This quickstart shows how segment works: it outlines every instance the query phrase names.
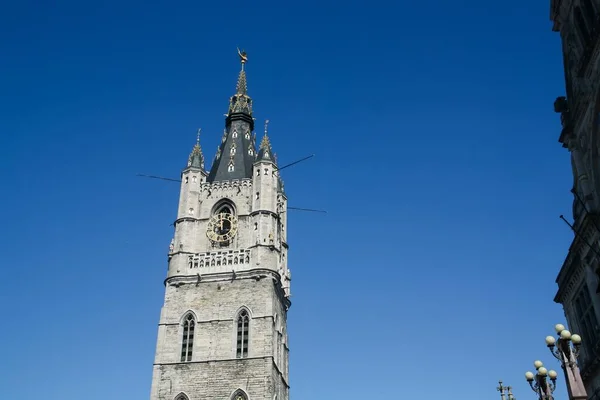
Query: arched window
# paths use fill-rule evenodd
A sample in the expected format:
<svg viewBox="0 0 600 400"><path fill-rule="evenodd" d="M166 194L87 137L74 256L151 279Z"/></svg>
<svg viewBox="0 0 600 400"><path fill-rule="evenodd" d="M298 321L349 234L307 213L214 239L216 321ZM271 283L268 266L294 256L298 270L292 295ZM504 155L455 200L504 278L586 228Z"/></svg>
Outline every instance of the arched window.
<svg viewBox="0 0 600 400"><path fill-rule="evenodd" d="M247 309L243 309L238 313L237 324L237 345L236 358L248 358L248 347L249 325L249 315Z"/></svg>
<svg viewBox="0 0 600 400"><path fill-rule="evenodd" d="M248 398L244 391L240 389L238 389L234 394L232 397L232 400L248 400Z"/></svg>
<svg viewBox="0 0 600 400"><path fill-rule="evenodd" d="M175 400L189 400L188 396L183 393L181 393L175 397Z"/></svg>
<svg viewBox="0 0 600 400"><path fill-rule="evenodd" d="M193 344L195 325L194 316L190 313L185 317L183 325L183 334L181 352L181 361L183 362L192 361Z"/></svg>
<svg viewBox="0 0 600 400"><path fill-rule="evenodd" d="M230 207L227 205L223 205L225 206L220 207L217 213L218 214L223 214L221 213L228 214L232 214Z"/></svg>

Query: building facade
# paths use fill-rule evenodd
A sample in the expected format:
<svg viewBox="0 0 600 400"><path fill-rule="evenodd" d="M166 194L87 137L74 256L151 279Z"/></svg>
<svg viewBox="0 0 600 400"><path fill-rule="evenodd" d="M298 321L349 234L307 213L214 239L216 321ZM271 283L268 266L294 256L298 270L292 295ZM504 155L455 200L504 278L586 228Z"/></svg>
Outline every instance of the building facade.
<svg viewBox="0 0 600 400"><path fill-rule="evenodd" d="M556 281L559 288L554 300L563 306L566 318L571 331L581 334L583 340L579 360L583 381L590 399L600 399L600 292L600 134L599 130L600 96L600 0L551 0L551 17L554 31L560 33L563 57L566 95L555 99L555 111L561 115L562 130L558 141L570 152L573 175L573 224L574 238Z"/></svg>
<svg viewBox="0 0 600 400"><path fill-rule="evenodd" d="M240 52L241 66L235 94L230 98L223 135L210 170L205 169L199 134L197 141L181 174L180 196L174 235L169 248L164 303L160 316L150 400L289 400L288 365L287 312L290 306L290 272L287 266L287 200L265 125L265 133L257 150L251 99L248 95L245 68L247 55Z"/></svg>

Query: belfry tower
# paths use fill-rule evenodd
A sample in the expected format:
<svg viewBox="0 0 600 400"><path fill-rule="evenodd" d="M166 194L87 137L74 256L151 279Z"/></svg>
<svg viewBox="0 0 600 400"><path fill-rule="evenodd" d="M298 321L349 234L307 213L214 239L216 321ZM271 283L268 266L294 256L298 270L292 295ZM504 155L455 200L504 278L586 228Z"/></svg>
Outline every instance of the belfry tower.
<svg viewBox="0 0 600 400"><path fill-rule="evenodd" d="M287 264L286 222L287 200L267 131L267 120L261 143L257 151L251 100L248 94L245 67L248 55L238 51L242 63L235 94L230 98L223 135L210 171L205 170L199 131L197 141L181 174L181 188L174 236L169 249L164 305L161 310L150 400L289 400L288 370L288 344L286 328L287 311L290 306L290 274Z"/></svg>

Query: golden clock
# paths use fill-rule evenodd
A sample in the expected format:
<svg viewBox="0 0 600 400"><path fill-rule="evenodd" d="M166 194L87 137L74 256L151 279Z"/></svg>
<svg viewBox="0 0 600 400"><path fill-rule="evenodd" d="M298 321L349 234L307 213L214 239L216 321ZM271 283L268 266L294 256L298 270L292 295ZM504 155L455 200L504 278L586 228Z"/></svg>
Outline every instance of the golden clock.
<svg viewBox="0 0 600 400"><path fill-rule="evenodd" d="M238 226L237 218L233 214L227 213L220 213L215 215L209 220L207 228L207 237L212 241L218 243L225 243L230 242L237 232Z"/></svg>

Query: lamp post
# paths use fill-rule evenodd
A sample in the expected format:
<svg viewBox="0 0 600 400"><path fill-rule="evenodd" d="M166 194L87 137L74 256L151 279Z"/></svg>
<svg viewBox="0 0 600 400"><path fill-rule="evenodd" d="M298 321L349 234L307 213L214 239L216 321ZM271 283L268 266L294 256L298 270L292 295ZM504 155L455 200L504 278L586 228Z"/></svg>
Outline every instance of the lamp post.
<svg viewBox="0 0 600 400"><path fill-rule="evenodd" d="M542 361L535 361L534 363L537 373L535 374L531 372L526 372L525 377L533 391L537 393L539 400L553 400L553 393L556 387L557 372L552 370L548 371L543 365ZM549 378L550 382L546 379Z"/></svg>
<svg viewBox="0 0 600 400"><path fill-rule="evenodd" d="M501 396L501 400L516 400L512 392L512 387L510 386L503 386L503 382L499 380L499 386L497 387L497 391L499 391ZM506 399L505 395L507 395L508 399Z"/></svg>
<svg viewBox="0 0 600 400"><path fill-rule="evenodd" d="M546 336L546 344L555 358L557 358L560 362L566 378L569 400L583 400L587 399L587 394L581 378L580 372L577 361L582 340L580 336L576 334L572 334L561 324L556 324L555 329L559 336L558 340L552 336Z"/></svg>

